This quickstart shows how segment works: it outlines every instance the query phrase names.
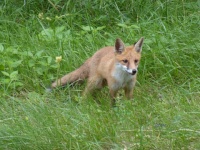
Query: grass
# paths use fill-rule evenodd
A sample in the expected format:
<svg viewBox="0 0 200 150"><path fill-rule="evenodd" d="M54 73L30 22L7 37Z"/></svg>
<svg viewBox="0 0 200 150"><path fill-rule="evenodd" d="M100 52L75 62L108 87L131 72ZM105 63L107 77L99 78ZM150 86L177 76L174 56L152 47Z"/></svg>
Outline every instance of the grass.
<svg viewBox="0 0 200 150"><path fill-rule="evenodd" d="M92 1L69 1L65 2L61 0L43 1L31 1L11 2L7 0L0 2L0 96L0 149L108 149L182 149L200 149L200 118L200 91L200 58L199 29L200 21L199 8L199 1L138 1L102 1L98 0ZM142 36L145 37L141 64L139 68L138 81L134 90L134 98L131 102L123 100L123 96L119 95L116 108L110 108L107 88L97 95L102 105L97 104L91 98L83 102L81 95L84 85L58 89L50 93L45 93L45 87L48 87L53 80L73 70L79 66L98 49L107 45L112 45L118 36L128 45L132 44ZM56 56L62 56L63 60L58 65L55 61Z"/></svg>

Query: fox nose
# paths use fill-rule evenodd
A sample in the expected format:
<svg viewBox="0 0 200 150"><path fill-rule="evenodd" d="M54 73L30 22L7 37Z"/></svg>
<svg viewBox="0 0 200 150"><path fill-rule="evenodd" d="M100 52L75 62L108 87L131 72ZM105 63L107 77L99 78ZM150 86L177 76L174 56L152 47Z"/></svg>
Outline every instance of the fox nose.
<svg viewBox="0 0 200 150"><path fill-rule="evenodd" d="M132 75L135 75L137 71L138 70L134 69L132 71Z"/></svg>

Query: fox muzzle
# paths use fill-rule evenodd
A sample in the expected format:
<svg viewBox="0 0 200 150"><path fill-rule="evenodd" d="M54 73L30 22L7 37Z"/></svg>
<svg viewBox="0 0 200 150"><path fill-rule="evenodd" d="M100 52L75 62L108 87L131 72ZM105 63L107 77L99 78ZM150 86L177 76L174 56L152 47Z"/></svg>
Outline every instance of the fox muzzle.
<svg viewBox="0 0 200 150"><path fill-rule="evenodd" d="M133 69L131 75L135 75L137 72L137 70L135 69Z"/></svg>

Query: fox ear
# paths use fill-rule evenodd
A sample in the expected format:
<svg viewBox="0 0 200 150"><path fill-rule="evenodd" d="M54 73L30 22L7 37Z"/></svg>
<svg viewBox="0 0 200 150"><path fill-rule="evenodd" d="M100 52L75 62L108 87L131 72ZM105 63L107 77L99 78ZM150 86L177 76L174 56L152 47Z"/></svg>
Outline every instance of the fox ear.
<svg viewBox="0 0 200 150"><path fill-rule="evenodd" d="M115 51L116 53L121 54L124 50L125 47L123 41L122 40L118 38L117 40L116 38L115 47Z"/></svg>
<svg viewBox="0 0 200 150"><path fill-rule="evenodd" d="M139 53L140 52L142 51L142 47L144 39L143 37L141 38L140 39L140 40L134 44L135 51Z"/></svg>

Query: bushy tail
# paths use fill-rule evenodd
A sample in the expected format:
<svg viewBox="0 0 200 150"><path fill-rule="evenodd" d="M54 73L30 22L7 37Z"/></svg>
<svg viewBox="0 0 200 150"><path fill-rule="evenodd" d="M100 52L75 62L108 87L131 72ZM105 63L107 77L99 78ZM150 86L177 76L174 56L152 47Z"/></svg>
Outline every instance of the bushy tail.
<svg viewBox="0 0 200 150"><path fill-rule="evenodd" d="M63 86L67 84L72 83L77 81L77 82L85 79L88 78L89 74L89 63L91 59L90 57L84 64L77 69L68 74L67 74L61 78L52 83L51 88L54 88L58 86Z"/></svg>

